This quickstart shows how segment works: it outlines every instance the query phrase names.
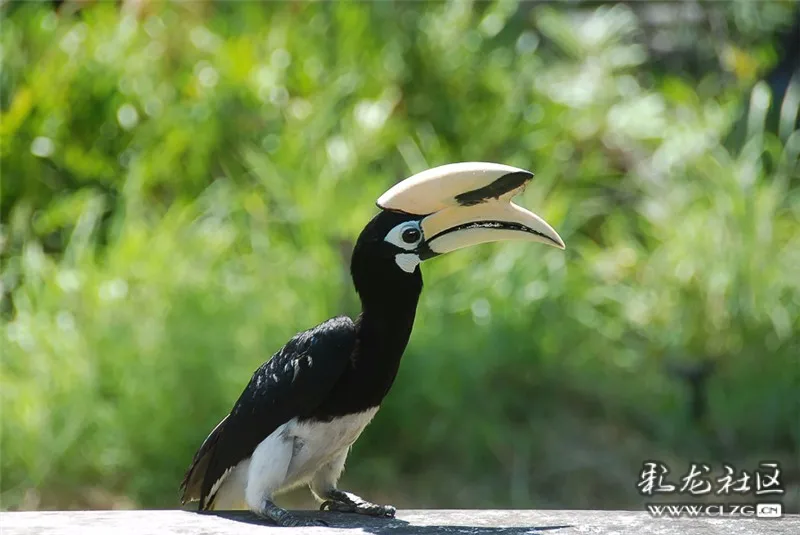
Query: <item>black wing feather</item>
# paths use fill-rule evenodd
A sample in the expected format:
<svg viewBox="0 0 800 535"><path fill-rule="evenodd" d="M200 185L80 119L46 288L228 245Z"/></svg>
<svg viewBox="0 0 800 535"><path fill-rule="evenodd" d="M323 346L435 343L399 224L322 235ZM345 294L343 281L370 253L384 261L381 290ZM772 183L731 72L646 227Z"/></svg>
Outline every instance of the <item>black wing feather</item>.
<svg viewBox="0 0 800 535"><path fill-rule="evenodd" d="M295 417L310 413L321 404L345 369L355 348L357 339L355 325L349 317L336 317L295 336L269 360L258 368L231 411L209 435L196 454L182 484L183 502L199 498L201 511L211 505L214 497L209 495L213 486L226 472L251 455L260 442L283 424Z"/></svg>

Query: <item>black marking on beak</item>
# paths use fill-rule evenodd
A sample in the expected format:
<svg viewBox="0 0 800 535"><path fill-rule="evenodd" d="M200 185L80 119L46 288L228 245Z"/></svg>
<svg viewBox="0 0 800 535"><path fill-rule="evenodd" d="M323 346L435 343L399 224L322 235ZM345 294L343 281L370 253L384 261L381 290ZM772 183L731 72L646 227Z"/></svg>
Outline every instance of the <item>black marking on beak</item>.
<svg viewBox="0 0 800 535"><path fill-rule="evenodd" d="M561 247L559 243L551 237L545 234L518 223L492 220L486 221L478 221L470 222L459 225L443 230L426 241L426 246L430 250L428 244L437 238L450 233L462 230L477 228L488 228L500 230L508 230L525 232L539 236Z"/></svg>
<svg viewBox="0 0 800 535"><path fill-rule="evenodd" d="M485 202L491 199L496 199L506 193L520 187L533 177L532 173L525 171L520 171L507 174L497 179L489 185L457 195L454 199L462 206L471 206Z"/></svg>

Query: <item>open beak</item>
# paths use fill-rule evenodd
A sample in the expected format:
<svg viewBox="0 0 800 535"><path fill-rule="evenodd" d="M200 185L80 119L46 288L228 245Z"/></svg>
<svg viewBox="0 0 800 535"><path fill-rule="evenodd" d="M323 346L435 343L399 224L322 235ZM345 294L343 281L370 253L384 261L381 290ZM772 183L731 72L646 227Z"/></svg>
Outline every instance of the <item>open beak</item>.
<svg viewBox="0 0 800 535"><path fill-rule="evenodd" d="M511 202L511 198L523 191L533 174L524 170L496 163L465 162L436 167L417 174L398 183L379 198L377 204L381 209L422 216L421 225L425 240L420 256L423 260L468 246L495 241L514 240L534 241L565 249L564 242L552 227L537 215Z"/></svg>

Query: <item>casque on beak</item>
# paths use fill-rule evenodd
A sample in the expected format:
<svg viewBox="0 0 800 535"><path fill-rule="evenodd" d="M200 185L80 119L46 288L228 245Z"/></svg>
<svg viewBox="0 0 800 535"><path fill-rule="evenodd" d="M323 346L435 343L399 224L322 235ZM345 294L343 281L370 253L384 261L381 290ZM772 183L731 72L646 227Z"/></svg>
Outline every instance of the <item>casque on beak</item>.
<svg viewBox="0 0 800 535"><path fill-rule="evenodd" d="M421 225L425 240L420 250L420 258L423 260L468 246L495 241L520 240L539 242L565 249L564 242L553 228L539 216L511 202L511 198L522 192L534 175L530 172L501 164L478 162L462 162L433 168L407 178L387 191L378 199L377 204L382 209L422 216Z"/></svg>

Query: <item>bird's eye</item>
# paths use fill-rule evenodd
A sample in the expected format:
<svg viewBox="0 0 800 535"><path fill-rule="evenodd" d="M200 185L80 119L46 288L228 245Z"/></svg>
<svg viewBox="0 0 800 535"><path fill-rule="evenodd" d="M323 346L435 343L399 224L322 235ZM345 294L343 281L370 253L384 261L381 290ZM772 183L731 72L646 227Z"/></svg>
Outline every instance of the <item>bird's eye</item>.
<svg viewBox="0 0 800 535"><path fill-rule="evenodd" d="M417 221L406 221L396 226L388 232L384 240L395 246L409 251L414 250L419 245L423 238L423 233Z"/></svg>
<svg viewBox="0 0 800 535"><path fill-rule="evenodd" d="M404 230L401 235L403 242L410 244L414 244L418 242L421 236L420 229L413 227Z"/></svg>

